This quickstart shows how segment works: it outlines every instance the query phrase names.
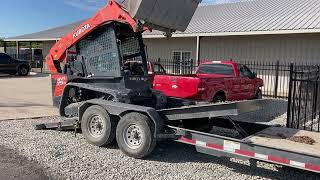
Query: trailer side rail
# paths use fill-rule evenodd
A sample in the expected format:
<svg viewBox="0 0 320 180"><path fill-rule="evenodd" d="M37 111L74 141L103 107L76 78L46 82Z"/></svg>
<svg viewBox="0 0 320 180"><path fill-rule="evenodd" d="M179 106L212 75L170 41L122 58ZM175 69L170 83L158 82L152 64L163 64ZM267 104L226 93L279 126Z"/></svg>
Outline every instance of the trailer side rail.
<svg viewBox="0 0 320 180"><path fill-rule="evenodd" d="M304 154L298 153L293 151L289 151L267 147L250 143L245 142L241 140L210 134L184 129L169 126L178 131L182 135L175 141L187 144L196 146L196 150L201 153L217 156L217 153L222 154L218 156L234 157L242 159L253 159L257 160L291 167L314 172L320 173L320 157Z"/></svg>

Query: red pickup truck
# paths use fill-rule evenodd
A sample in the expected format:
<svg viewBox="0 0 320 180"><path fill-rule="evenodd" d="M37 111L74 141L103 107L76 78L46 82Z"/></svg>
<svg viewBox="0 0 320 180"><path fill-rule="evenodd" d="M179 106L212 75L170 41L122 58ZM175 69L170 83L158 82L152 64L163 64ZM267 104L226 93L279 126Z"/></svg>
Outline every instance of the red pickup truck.
<svg viewBox="0 0 320 180"><path fill-rule="evenodd" d="M161 91L167 96L187 99L191 99L199 101L215 102L230 101L254 99L262 99L262 93L260 89L263 85L263 80L256 77L256 74L252 72L249 68L244 65L229 61L209 61L201 64L196 70L196 74L188 75L181 75L153 74L153 72L148 72L153 78L153 89ZM152 67L148 68L152 70Z"/></svg>

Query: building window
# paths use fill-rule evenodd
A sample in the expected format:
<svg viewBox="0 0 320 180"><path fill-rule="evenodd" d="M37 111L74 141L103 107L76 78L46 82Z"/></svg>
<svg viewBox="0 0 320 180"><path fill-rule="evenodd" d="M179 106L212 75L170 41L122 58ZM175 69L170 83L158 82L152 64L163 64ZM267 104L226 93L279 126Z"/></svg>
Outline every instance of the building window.
<svg viewBox="0 0 320 180"><path fill-rule="evenodd" d="M191 58L191 52L189 51L173 51L173 60L176 61L180 62L180 61L184 62L182 61L189 61Z"/></svg>
<svg viewBox="0 0 320 180"><path fill-rule="evenodd" d="M174 68L173 70L175 74L188 74L192 73L192 69L193 63L191 57L191 51L173 51L173 56Z"/></svg>

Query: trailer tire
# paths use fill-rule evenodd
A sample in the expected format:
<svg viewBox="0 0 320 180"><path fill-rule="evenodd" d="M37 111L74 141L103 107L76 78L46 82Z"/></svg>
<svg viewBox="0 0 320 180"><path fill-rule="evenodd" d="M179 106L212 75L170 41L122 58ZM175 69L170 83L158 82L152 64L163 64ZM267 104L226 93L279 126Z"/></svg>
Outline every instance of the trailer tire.
<svg viewBox="0 0 320 180"><path fill-rule="evenodd" d="M117 123L115 119L110 118L110 116L105 109L100 106L96 105L94 105L87 108L82 117L81 122L81 129L84 136L87 141L91 144L101 147L106 146L113 142L115 140L115 136L116 132L115 133Z"/></svg>
<svg viewBox="0 0 320 180"><path fill-rule="evenodd" d="M155 140L154 133L155 129L149 117L145 115L140 113L133 112L127 114L123 116L117 126L116 133L116 138L118 145L122 152L131 157L139 159L148 156L152 152L155 147L156 143L156 138Z"/></svg>

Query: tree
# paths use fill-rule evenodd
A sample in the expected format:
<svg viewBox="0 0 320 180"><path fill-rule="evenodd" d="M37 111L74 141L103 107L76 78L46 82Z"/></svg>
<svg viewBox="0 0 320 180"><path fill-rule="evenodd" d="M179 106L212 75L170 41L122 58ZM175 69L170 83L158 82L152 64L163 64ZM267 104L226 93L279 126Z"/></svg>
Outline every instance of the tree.
<svg viewBox="0 0 320 180"><path fill-rule="evenodd" d="M4 46L4 42L2 38L0 38L0 47L3 47Z"/></svg>

